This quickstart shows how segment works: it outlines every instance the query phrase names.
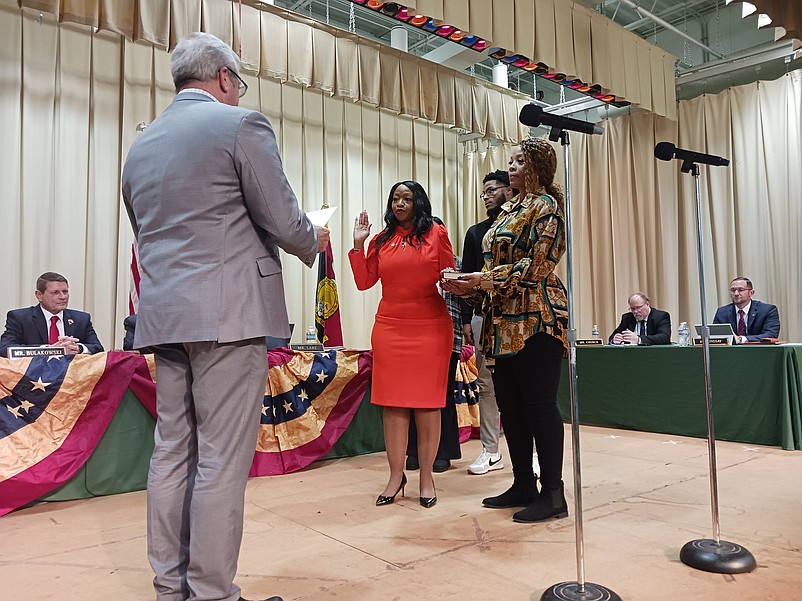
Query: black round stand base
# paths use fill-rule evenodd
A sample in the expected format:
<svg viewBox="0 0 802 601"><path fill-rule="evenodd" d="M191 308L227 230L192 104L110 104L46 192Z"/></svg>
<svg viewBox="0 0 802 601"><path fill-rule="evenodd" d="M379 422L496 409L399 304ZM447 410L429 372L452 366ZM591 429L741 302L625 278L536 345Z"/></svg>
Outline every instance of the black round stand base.
<svg viewBox="0 0 802 601"><path fill-rule="evenodd" d="M580 592L580 586L578 582L564 582L552 586L542 594L540 601L621 601L621 598L614 592L600 585L588 582L585 583L583 588Z"/></svg>
<svg viewBox="0 0 802 601"><path fill-rule="evenodd" d="M708 572L729 574L753 572L757 565L754 556L746 549L738 544L722 540L717 543L711 539L698 539L690 541L683 546L680 552L680 560L685 564L691 567Z"/></svg>

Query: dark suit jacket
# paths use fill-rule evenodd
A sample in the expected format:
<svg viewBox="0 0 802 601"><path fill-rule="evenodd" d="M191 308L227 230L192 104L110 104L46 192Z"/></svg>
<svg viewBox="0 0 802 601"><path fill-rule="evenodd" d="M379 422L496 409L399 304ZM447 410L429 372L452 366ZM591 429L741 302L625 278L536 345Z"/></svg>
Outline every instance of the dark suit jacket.
<svg viewBox="0 0 802 601"><path fill-rule="evenodd" d="M641 338L641 345L667 345L671 343L671 323L669 313L651 307L646 323L647 334ZM631 311L622 315L620 323L610 336L608 340L611 344L615 334L628 330L635 331L637 321Z"/></svg>
<svg viewBox="0 0 802 601"><path fill-rule="evenodd" d="M752 300L747 322L747 340L755 342L763 338L778 338L780 330L780 321L777 307L772 304ZM712 323L729 323L737 335L737 310L733 302L717 309Z"/></svg>
<svg viewBox="0 0 802 601"><path fill-rule="evenodd" d="M8 346L38 346L47 344L49 339L49 325L46 321L39 305L35 305L31 307L13 310L8 312L5 330L0 338L0 356L6 357ZM104 350L102 345L98 338L92 325L90 315L85 312L69 309L64 309L63 315L65 335L77 338L81 344L85 345L89 353L96 353Z"/></svg>

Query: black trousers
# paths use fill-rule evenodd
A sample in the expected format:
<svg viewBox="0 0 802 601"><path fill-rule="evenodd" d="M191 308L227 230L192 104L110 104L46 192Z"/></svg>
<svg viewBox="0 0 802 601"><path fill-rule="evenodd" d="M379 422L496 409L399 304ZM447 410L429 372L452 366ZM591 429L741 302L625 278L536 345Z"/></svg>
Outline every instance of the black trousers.
<svg viewBox="0 0 802 601"><path fill-rule="evenodd" d="M557 407L557 394L561 373L563 349L561 340L544 333L538 333L526 340L524 348L512 357L496 359L493 380L499 410L512 464L515 481L524 484L534 479L532 464L533 444L536 445L541 471L540 477L542 488L557 489L562 485L562 473L564 433L562 420Z"/></svg>
<svg viewBox="0 0 802 601"><path fill-rule="evenodd" d="M443 460L455 460L461 458L458 423L454 393L456 372L460 354L452 353L449 366L449 375L445 406L441 411L441 434L436 459ZM414 418L414 410L411 410L407 451L407 456L418 457L417 441L417 430Z"/></svg>

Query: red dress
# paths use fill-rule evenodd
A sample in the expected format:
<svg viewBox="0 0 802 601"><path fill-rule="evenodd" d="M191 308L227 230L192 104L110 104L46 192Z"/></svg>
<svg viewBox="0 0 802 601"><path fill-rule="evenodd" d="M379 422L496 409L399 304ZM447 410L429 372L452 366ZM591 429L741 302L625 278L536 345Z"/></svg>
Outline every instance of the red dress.
<svg viewBox="0 0 802 601"><path fill-rule="evenodd" d="M348 255L358 290L366 290L382 280L382 298L378 306L371 338L373 358L371 403L384 406L418 408L441 408L445 405L449 363L453 344L453 330L448 309L436 286L442 269L455 266L453 251L445 227L436 223L423 237L423 244L418 248L402 237L409 231L398 227L392 237L377 251L375 246L376 236L370 241L366 256L360 251L351 251Z"/></svg>

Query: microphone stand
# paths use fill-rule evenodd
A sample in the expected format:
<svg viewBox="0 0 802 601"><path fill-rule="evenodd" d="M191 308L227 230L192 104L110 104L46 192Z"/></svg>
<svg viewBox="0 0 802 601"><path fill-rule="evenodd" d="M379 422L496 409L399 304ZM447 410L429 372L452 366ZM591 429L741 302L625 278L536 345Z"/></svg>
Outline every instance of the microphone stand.
<svg viewBox="0 0 802 601"><path fill-rule="evenodd" d="M577 574L577 581L568 581L553 585L542 594L540 601L621 601L620 597L613 591L601 585L585 581L584 568L584 550L579 425L579 414L576 359L576 332L574 318L572 277L573 273L571 207L570 196L570 166L569 147L570 143L568 132L554 125L550 131L549 139L554 142L559 141L563 147L565 176L565 209L567 276L567 295L569 322L568 326L570 399L572 435L575 526Z"/></svg>
<svg viewBox="0 0 802 601"><path fill-rule="evenodd" d="M702 331L705 389L708 433L709 473L713 533L714 539L698 539L689 541L681 548L680 559L685 565L708 572L731 574L752 572L757 566L754 556L745 548L735 543L720 540L719 514L714 424L710 367L709 331L706 316L706 310L700 191L699 166L691 160L687 159L682 162L681 172L690 174L694 177L697 245L700 297L702 320Z"/></svg>

